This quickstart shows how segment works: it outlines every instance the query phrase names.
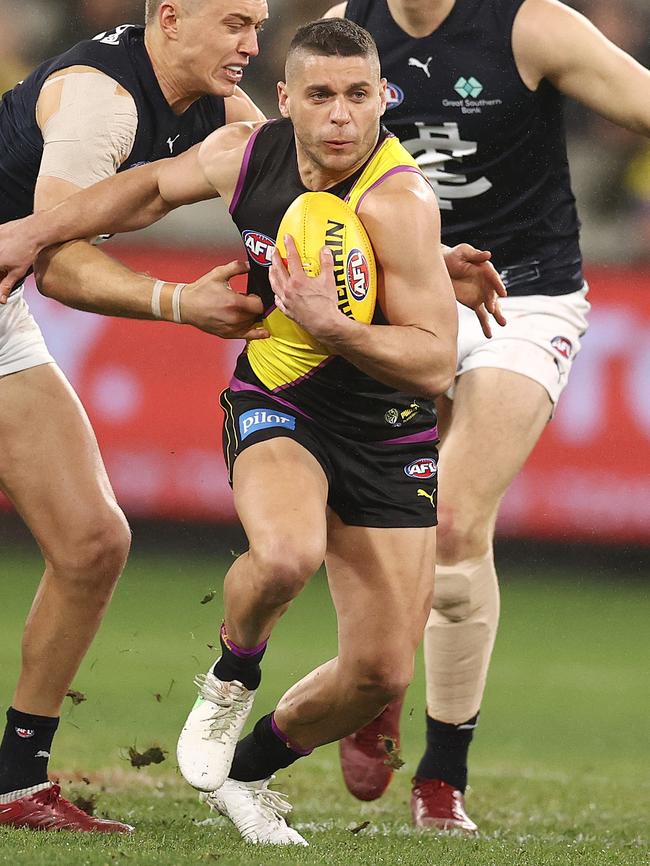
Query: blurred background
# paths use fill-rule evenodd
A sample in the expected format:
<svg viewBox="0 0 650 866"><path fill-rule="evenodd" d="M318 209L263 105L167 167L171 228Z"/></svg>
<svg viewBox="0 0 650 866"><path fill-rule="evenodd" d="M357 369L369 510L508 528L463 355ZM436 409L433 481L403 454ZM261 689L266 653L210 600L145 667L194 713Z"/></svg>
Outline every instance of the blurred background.
<svg viewBox="0 0 650 866"><path fill-rule="evenodd" d="M499 525L499 538L620 545L619 550L650 545L650 169L650 141L619 129L573 104L567 108L572 169L583 225L583 245L592 292L591 326L560 407L531 460L506 496ZM91 416L118 499L133 521L170 521L169 527L232 525L235 516L221 458L219 392L226 384L239 346L168 325L116 320L80 313L44 299L32 290L29 300L52 351L71 380ZM0 88L7 90L41 61L84 38L121 23L142 23L144 0L0 0ZM171 279L190 279L241 253L238 238L219 202L178 211L149 231L112 241L105 249L138 269ZM275 83L281 76L285 49L296 26L323 13L328 0L270 0L271 19L261 38L261 54L246 73L244 86L269 116L275 113ZM610 37L645 64L650 64L650 4L645 0L577 0L570 4L584 12ZM7 511L1 518L11 536L17 524Z"/></svg>

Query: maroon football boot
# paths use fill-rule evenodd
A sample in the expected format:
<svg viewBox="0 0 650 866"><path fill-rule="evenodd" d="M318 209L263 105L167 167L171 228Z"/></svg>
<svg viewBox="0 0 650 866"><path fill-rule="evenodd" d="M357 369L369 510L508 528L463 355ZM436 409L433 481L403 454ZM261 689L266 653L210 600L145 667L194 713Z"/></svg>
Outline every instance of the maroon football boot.
<svg viewBox="0 0 650 866"><path fill-rule="evenodd" d="M399 722L403 701L403 699L390 703L378 717L355 733L342 739L340 743L340 760L345 783L349 791L359 800L372 801L382 796L391 781L394 769L398 769L402 764L399 755Z"/></svg>
<svg viewBox="0 0 650 866"><path fill-rule="evenodd" d="M411 808L413 820L416 827L423 829L452 830L459 830L470 835L478 831L477 825L466 815L463 792L441 780L414 777L412 785Z"/></svg>
<svg viewBox="0 0 650 866"><path fill-rule="evenodd" d="M47 788L5 804L0 804L0 826L11 826L17 828L27 828L35 830L67 830L81 832L123 833L129 834L134 832L134 828L127 824L91 816L60 795L60 787L54 784Z"/></svg>

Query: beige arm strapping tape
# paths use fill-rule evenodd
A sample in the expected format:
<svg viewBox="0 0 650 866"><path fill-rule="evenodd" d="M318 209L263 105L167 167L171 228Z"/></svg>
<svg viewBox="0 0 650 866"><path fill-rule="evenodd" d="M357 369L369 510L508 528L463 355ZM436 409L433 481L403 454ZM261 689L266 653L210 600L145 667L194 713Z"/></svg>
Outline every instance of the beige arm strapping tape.
<svg viewBox="0 0 650 866"><path fill-rule="evenodd" d="M137 129L137 110L133 98L120 89L115 80L100 72L71 72L60 76L63 80L59 107L43 126L44 148L39 177L56 177L84 188L114 174L131 152ZM57 78L47 83L46 87L61 79Z"/></svg>

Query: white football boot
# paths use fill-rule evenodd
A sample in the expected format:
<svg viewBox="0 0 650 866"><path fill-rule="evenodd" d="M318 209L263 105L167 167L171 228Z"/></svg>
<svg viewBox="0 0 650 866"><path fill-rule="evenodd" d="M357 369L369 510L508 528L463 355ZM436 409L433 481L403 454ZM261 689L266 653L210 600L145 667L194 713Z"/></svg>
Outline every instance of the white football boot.
<svg viewBox="0 0 650 866"><path fill-rule="evenodd" d="M235 826L244 840L252 844L289 845L309 846L307 842L298 832L287 825L284 816L292 810L285 794L267 788L274 777L265 780L249 782L242 782L228 778L218 790L200 795L200 799L208 804L211 809L228 818Z"/></svg>
<svg viewBox="0 0 650 866"><path fill-rule="evenodd" d="M199 689L199 696L184 725L177 744L177 758L180 771L189 784L201 791L215 791L227 780L234 755L236 745L252 708L255 692L246 688L238 681L221 681L212 672L195 676L194 683Z"/></svg>

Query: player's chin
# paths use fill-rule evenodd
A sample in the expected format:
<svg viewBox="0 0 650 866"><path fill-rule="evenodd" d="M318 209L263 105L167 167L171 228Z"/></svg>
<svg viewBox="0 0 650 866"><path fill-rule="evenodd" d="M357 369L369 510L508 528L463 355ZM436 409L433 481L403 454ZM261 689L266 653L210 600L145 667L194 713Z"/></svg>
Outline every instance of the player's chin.
<svg viewBox="0 0 650 866"><path fill-rule="evenodd" d="M222 71L219 71L212 76L209 83L210 87L209 93L213 96L226 98L234 95L238 84L235 80L230 80L223 75Z"/></svg>

